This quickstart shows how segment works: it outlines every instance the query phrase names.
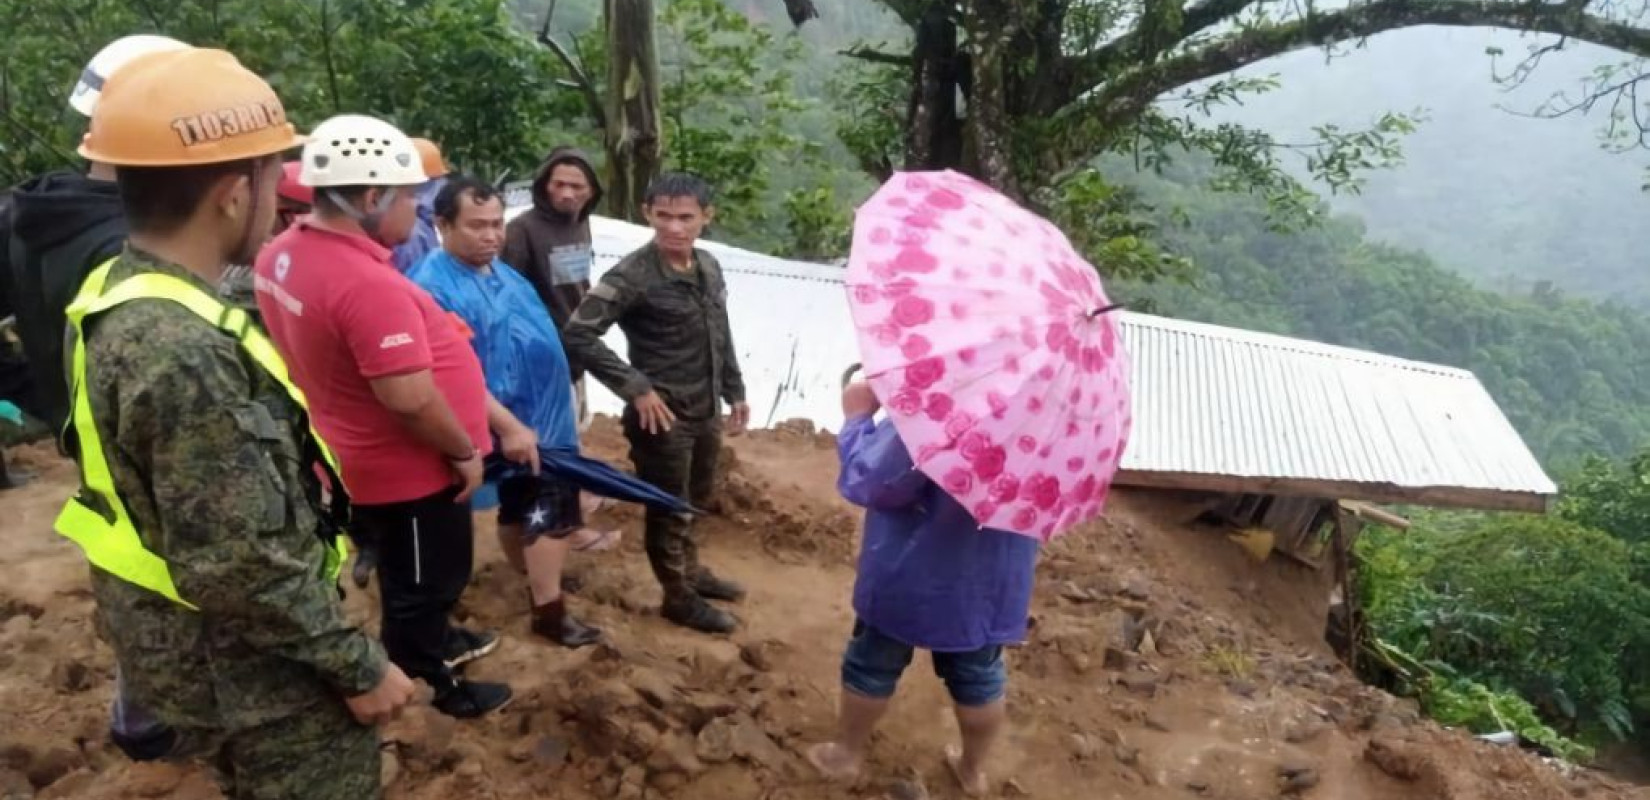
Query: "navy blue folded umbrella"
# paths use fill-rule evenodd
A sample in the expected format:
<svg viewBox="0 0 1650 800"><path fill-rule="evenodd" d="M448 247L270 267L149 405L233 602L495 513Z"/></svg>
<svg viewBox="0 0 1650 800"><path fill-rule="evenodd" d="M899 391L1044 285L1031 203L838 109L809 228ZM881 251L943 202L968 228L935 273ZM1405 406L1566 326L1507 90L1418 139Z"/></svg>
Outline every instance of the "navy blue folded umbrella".
<svg viewBox="0 0 1650 800"><path fill-rule="evenodd" d="M703 513L683 500L651 484L599 460L586 457L575 450L539 446L541 470L578 485L581 489L604 497L640 504L662 512L697 514ZM527 473L527 467L500 458L488 458L485 474L486 480L495 482L510 477Z"/></svg>

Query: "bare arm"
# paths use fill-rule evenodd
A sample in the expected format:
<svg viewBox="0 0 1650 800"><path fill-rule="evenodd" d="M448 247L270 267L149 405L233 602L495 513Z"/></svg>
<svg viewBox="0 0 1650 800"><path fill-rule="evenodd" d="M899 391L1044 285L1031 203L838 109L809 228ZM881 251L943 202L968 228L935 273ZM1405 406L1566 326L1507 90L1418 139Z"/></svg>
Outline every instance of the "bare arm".
<svg viewBox="0 0 1650 800"><path fill-rule="evenodd" d="M478 449L478 444L474 443L435 384L430 369L373 379L370 383L375 396L384 407L393 413L416 439L439 452L450 461L461 461Z"/></svg>

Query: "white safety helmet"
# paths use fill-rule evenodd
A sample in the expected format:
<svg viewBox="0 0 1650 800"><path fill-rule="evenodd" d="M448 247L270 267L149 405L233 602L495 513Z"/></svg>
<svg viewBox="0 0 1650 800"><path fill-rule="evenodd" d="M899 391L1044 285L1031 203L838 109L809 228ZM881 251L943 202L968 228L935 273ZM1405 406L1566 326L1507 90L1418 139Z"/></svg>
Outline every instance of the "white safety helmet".
<svg viewBox="0 0 1650 800"><path fill-rule="evenodd" d="M105 83L119 69L138 57L152 53L174 50L189 49L189 45L170 37L148 34L137 34L118 39L104 47L86 65L69 98L69 105L82 116L91 117Z"/></svg>
<svg viewBox="0 0 1650 800"><path fill-rule="evenodd" d="M326 120L312 130L302 151L299 184L317 189L357 186L394 187L421 185L427 180L418 151L410 138L394 126L379 119L362 115L339 115Z"/></svg>

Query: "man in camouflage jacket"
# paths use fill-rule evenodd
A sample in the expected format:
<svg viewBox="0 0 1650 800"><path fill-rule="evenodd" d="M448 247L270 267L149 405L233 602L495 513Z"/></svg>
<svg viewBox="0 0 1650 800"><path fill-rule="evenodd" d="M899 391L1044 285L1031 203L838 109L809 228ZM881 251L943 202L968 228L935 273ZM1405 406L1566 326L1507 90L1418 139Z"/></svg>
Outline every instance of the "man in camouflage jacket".
<svg viewBox="0 0 1650 800"><path fill-rule="evenodd" d="M563 331L563 341L577 362L628 403L623 421L632 459L641 478L704 509L711 499L724 426L731 435L743 433L750 416L727 315L727 289L717 260L693 244L714 214L709 187L698 177L666 173L645 191L644 209L655 231L655 240L618 262L588 293ZM646 551L665 596L662 614L675 623L704 632L726 633L738 625L732 615L707 603L706 599L739 601L745 590L731 581L719 578L700 564L689 519L649 509L646 518ZM604 344L600 337L617 322L629 344L629 364ZM732 410L725 423L721 412L724 401Z"/></svg>
<svg viewBox="0 0 1650 800"><path fill-rule="evenodd" d="M322 522L319 481L312 469L320 455L298 403L235 336L182 304L192 291L211 299L229 264L249 262L273 225L280 153L298 141L270 87L222 51L189 49L145 57L107 83L80 153L115 166L130 239L97 289L106 296L135 276L174 278L177 287L128 300L79 321L85 360L73 368L91 414L76 416L66 447L84 462L98 446L112 491L83 489L80 502L102 512L118 502L129 518L130 532L84 515L64 523L88 552L104 556L90 572L100 631L115 653L126 693L180 735L173 756L201 759L215 768L226 795L237 800L352 800L379 796L378 723L411 699L413 685L364 632L345 619L328 557L332 531ZM134 545L161 560L171 589L147 588L113 552ZM199 143L175 134L174 122L192 113L245 121ZM157 162L188 167L138 166Z"/></svg>

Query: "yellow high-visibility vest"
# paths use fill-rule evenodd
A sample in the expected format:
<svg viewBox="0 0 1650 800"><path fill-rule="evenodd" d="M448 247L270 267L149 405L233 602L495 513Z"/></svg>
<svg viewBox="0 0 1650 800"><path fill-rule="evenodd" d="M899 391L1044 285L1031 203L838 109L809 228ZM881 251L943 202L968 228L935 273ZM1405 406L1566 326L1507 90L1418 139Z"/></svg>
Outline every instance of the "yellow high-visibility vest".
<svg viewBox="0 0 1650 800"><path fill-rule="evenodd" d="M146 548L116 490L94 420L87 387L84 321L89 317L136 299L161 299L175 302L231 336L263 371L278 382L307 416L308 406L303 392L290 381L286 364L268 338L244 310L225 305L221 300L178 278L155 273L136 274L111 287L105 286L114 258L91 271L65 314L74 334L70 376L72 412L68 424L77 441L82 480L81 492L69 500L55 522L56 530L79 545L91 563L118 578L164 596L193 610L195 606L178 594L166 560ZM347 553L346 536L339 534L328 549L325 568L328 580L336 581ZM344 491L335 457L311 425L310 432L329 470L335 492Z"/></svg>

